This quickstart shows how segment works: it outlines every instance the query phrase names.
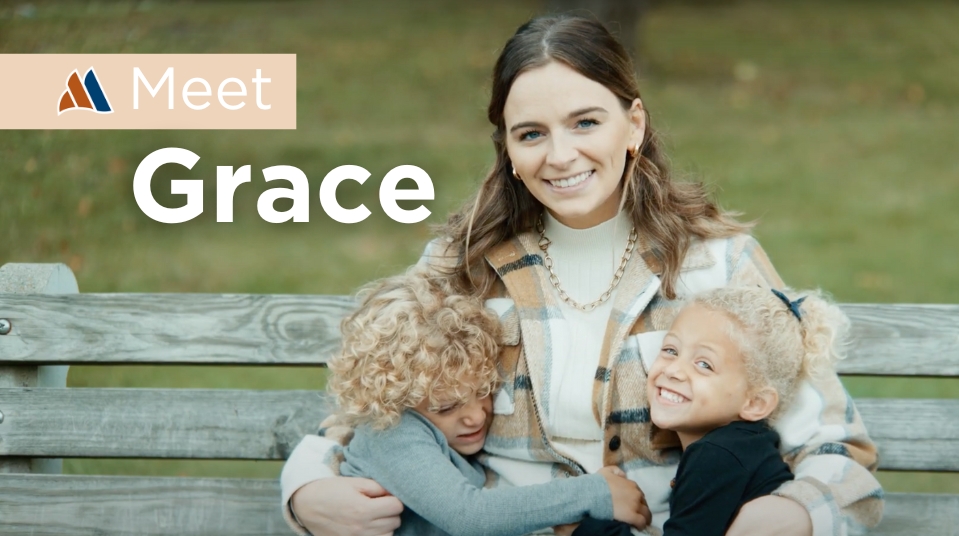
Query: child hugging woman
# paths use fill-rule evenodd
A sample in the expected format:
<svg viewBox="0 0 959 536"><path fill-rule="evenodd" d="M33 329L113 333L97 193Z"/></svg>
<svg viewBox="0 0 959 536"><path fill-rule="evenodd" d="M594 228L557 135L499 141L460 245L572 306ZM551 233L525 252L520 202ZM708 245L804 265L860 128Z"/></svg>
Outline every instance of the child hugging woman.
<svg viewBox="0 0 959 536"><path fill-rule="evenodd" d="M780 454L780 438L770 425L784 414L801 380L834 373L833 362L843 357L841 350L849 324L847 317L817 291L781 291L776 289L743 287L715 289L693 296L674 320L649 371L647 386L652 422L661 429L677 432L683 451L669 500L671 516L664 526L664 536L719 536L724 535L743 503L770 494L794 476ZM589 521L573 532L574 536L597 535L630 535L630 527L613 522Z"/></svg>
<svg viewBox="0 0 959 536"><path fill-rule="evenodd" d="M695 296L674 321L648 377L651 418L656 426L678 432L683 451L670 500L671 516L663 528L666 536L724 534L743 504L770 493L793 477L779 453L779 435L768 425L786 412L801 380L836 374L832 364L843 356L841 349L850 323L842 311L816 291L790 292L770 288L721 288Z"/></svg>
<svg viewBox="0 0 959 536"><path fill-rule="evenodd" d="M342 453L344 458L339 468L342 475L372 478L406 505L396 535L518 535L588 517L626 522L626 526L645 524L641 511L646 508L639 487L615 467L606 467L594 474L554 480L540 485L484 489L486 473L475 457L482 450L492 418L492 394L497 387L500 327L497 316L479 298L453 294L447 280L415 268L406 274L378 281L360 292L360 308L342 322L343 350L330 361L329 391L337 397L339 422L355 426L355 435Z"/></svg>

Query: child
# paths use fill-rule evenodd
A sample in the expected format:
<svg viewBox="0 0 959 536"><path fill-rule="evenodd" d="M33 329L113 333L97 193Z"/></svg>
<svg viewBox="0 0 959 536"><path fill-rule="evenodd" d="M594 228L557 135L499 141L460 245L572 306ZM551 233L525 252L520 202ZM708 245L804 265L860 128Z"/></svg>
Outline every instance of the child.
<svg viewBox="0 0 959 536"><path fill-rule="evenodd" d="M814 290L788 296L779 290L725 287L694 296L675 319L663 342L660 354L649 370L647 388L652 422L659 428L677 432L683 451L670 498L670 517L664 525L664 536L723 536L743 504L771 492L794 477L779 453L779 436L766 422L776 418L795 393L802 378L831 370L832 361L841 358L838 348L848 328L848 318ZM576 529L574 536L629 536L629 527L616 522L587 520Z"/></svg>
<svg viewBox="0 0 959 536"><path fill-rule="evenodd" d="M798 293L761 288L721 288L695 296L674 321L647 378L651 418L656 427L676 431L684 448L670 501L670 518L664 526L664 536L724 534L744 503L777 490L782 483L793 478L779 451L779 435L768 425L786 408L803 378L831 371L833 361L842 357L839 350L850 323L840 309L814 290Z"/></svg>
<svg viewBox="0 0 959 536"><path fill-rule="evenodd" d="M586 516L619 520L637 525L645 521L638 514L642 497L637 486L616 468L608 467L595 474L555 480L542 485L485 489L486 473L474 456L482 449L492 417L491 395L496 387L499 326L496 315L484 308L482 300L450 293L446 281L413 269L409 273L376 282L361 293L360 308L344 320L342 352L331 360L328 388L336 397L342 423L356 425L355 435L344 451L340 474L372 478L406 505L396 535L518 535L554 525L577 521Z"/></svg>

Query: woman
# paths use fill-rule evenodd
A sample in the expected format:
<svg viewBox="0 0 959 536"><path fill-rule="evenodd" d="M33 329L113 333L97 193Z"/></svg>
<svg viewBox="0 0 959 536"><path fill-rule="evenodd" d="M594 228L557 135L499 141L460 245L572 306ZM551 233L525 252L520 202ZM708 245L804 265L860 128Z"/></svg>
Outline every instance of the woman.
<svg viewBox="0 0 959 536"><path fill-rule="evenodd" d="M650 424L645 389L647 368L658 353L664 333L686 294L727 285L783 286L760 246L744 232L749 229L711 203L700 185L672 182L623 48L598 21L562 16L538 18L520 27L506 45L495 66L489 112L497 161L471 204L448 220L444 236L429 246L422 261L451 277L462 291L485 297L500 311L505 331L515 334L499 357L504 386L494 399L494 418L485 447L498 483L524 485L597 470L604 465L620 465L645 493L653 525L661 527L668 516L668 496L677 461L677 437ZM868 469L876 465L876 451L837 376L802 387L794 403L776 425L797 479L744 506L728 534L844 534L849 527L877 524L882 511L881 488ZM335 458L335 442L313 435L303 440L287 461L282 478L284 511L296 530L306 527L314 534L390 534L402 506L372 481L337 478L323 461ZM292 521L290 505L302 525Z"/></svg>

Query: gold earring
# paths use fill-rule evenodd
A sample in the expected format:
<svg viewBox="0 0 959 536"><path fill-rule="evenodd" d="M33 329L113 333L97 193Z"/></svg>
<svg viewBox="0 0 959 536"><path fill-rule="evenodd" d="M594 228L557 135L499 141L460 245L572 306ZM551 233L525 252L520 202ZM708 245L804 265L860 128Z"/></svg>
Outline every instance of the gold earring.
<svg viewBox="0 0 959 536"><path fill-rule="evenodd" d="M520 176L518 174L515 168L515 166L512 166L512 173L513 177L517 180L521 180Z"/></svg>
<svg viewBox="0 0 959 536"><path fill-rule="evenodd" d="M637 143L628 148L628 153L629 153L631 157L635 158L639 154L640 146L640 145L641 144Z"/></svg>

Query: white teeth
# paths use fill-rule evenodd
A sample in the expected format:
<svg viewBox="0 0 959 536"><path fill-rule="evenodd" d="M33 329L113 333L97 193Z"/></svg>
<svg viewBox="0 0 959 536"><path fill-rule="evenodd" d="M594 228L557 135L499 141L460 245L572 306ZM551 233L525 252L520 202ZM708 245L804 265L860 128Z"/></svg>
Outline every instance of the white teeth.
<svg viewBox="0 0 959 536"><path fill-rule="evenodd" d="M660 387L660 393L661 397L668 401L678 403L682 403L686 401L686 398L679 394Z"/></svg>
<svg viewBox="0 0 959 536"><path fill-rule="evenodd" d="M593 170L590 170L569 178L563 179L554 180L548 181L555 187L562 188L566 188L578 185L587 179L591 174Z"/></svg>

